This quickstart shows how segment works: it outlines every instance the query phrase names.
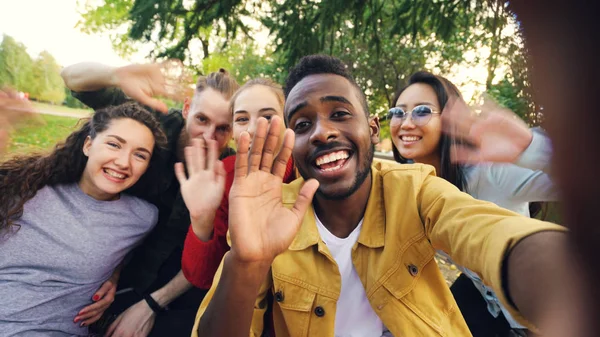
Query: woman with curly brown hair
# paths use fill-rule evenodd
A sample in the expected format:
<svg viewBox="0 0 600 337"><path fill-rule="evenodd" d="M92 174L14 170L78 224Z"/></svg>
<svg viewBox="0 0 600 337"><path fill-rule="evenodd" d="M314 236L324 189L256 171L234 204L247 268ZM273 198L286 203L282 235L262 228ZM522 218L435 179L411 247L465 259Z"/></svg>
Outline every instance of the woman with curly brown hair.
<svg viewBox="0 0 600 337"><path fill-rule="evenodd" d="M83 322L73 322L79 310L90 303L100 285L110 278L128 252L141 241L157 221L158 212L155 206L132 195L135 191L151 187L153 154L165 143L165 137L157 120L138 104L130 103L96 111L94 115L49 154L16 157L0 164L0 271L0 330L4 336L88 336L87 325L102 315L100 311Z"/></svg>

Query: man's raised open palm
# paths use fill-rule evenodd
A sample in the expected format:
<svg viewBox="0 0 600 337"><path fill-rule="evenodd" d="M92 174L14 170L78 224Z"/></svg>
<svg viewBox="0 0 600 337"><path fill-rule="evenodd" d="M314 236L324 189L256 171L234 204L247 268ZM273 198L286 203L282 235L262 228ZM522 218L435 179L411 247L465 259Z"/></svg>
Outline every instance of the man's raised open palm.
<svg viewBox="0 0 600 337"><path fill-rule="evenodd" d="M235 170L235 176L229 197L229 225L232 244L231 252L233 257L244 262L261 262L270 261L288 248L298 231L304 215L318 187L318 182L313 179L306 182L301 189L296 202L291 209L286 207L282 203L282 186L287 162L290 157L294 143L294 133L290 130L286 130L281 150L277 155L276 150L281 136L282 120L278 117L273 117L270 126L266 119L262 118L258 121L251 149L249 149L249 133L243 132L239 139Z"/></svg>

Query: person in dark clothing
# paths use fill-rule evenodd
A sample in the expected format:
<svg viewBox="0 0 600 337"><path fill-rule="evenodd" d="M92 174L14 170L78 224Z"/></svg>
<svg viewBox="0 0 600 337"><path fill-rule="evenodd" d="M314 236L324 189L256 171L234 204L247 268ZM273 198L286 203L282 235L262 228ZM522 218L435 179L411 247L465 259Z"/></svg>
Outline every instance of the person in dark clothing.
<svg viewBox="0 0 600 337"><path fill-rule="evenodd" d="M228 145L231 135L231 115L229 111L229 100L239 86L226 70L222 69L198 79L193 99L185 102L183 110L175 109L168 110L165 104L153 97L166 95L166 83L159 64L136 65L114 68L95 63L80 63L64 69L61 74L67 86L81 102L95 109L135 100L144 105L158 117L169 142L166 150L157 153L159 169L162 173L152 193L136 194L159 207L159 222L142 245L135 250L121 272L117 295L114 302L96 327L96 331L102 332L108 329L108 335L117 336L134 334L144 336L189 336L196 311L206 291L195 288L186 280L181 271L181 260L184 242L190 222L189 214L181 197L179 184L174 173L174 163L183 161L183 148L194 138L212 139L217 142L221 159L236 153ZM84 319L91 306L83 309L77 318Z"/></svg>

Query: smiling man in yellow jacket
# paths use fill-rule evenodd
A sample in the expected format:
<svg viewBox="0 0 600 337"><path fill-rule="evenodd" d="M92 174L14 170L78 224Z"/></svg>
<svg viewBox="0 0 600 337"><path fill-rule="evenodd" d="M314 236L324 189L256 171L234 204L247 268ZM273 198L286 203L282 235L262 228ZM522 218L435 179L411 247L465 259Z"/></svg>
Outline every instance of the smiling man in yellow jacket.
<svg viewBox="0 0 600 337"><path fill-rule="evenodd" d="M274 151L283 122L275 117L269 128L266 119L259 122L251 148L248 134L241 137L236 165L236 176L230 195L230 220L231 250L224 258L211 288L198 312L192 336L261 336L266 328L263 323L268 306L272 306L274 330L277 336L471 336L468 328L434 260L436 248L445 251L458 263L478 273L497 293L501 300L521 323L532 328L544 309L547 294L561 289L551 281L555 268L563 268L555 257L566 252L564 227L524 217L490 203L476 200L435 175L431 166L373 163L374 145L379 139L379 120L369 117L365 97L340 60L325 56L310 56L302 59L290 73L287 83L285 116L288 127L282 151L275 157ZM303 178L283 187L282 178L290 152ZM211 172L215 160L200 161ZM272 303L266 299L269 291L274 295Z"/></svg>

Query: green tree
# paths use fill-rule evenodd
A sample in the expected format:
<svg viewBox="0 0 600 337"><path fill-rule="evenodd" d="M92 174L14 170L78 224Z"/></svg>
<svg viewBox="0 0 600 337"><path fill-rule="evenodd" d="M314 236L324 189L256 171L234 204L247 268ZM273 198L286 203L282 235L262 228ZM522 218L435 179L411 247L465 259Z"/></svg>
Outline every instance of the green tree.
<svg viewBox="0 0 600 337"><path fill-rule="evenodd" d="M16 90L27 92L31 90L33 62L24 45L8 35L3 35L3 39L0 45L0 85L6 85L10 86Z"/></svg>
<svg viewBox="0 0 600 337"><path fill-rule="evenodd" d="M531 126L539 126L543 121L542 108L535 101L533 91L529 81L530 71L526 50L513 46L512 48L513 54L513 58L510 64L510 70L503 79L489 88L488 93L501 105L510 109Z"/></svg>
<svg viewBox="0 0 600 337"><path fill-rule="evenodd" d="M275 64L272 58L272 52L269 50L264 50L261 56L252 40L241 42L235 41L226 46L222 47L215 51L208 57L202 60L202 67L200 72L205 74L216 71L220 68L224 68L231 72L238 82L242 83L257 77L269 77L277 81Z"/></svg>
<svg viewBox="0 0 600 337"><path fill-rule="evenodd" d="M501 68L510 67L512 73L506 78L523 92L528 84L528 79L513 75L513 55L523 55L519 39L504 32L516 20L503 1L425 0L272 0L265 1L249 0L106 0L100 7L87 6L81 25L92 31L104 31L118 27L127 27L128 34L114 39L118 45L129 45L125 41L141 41L154 44L153 58L180 58L199 73L205 73L223 67L233 71L240 82L258 75L266 75L282 83L290 66L294 64L304 55L322 53L338 56L347 63L368 97L372 113L383 115L392 102L395 93L413 72L424 69L443 75L455 65L465 63L465 54L487 48L490 52L485 58L488 72L486 82L487 89L491 89ZM273 49L257 54L256 45L252 40L258 31L267 29L273 44ZM194 41L199 42L202 61L190 61L197 53ZM252 20L260 22L258 28L249 24Z"/></svg>
<svg viewBox="0 0 600 337"><path fill-rule="evenodd" d="M129 19L129 13L133 5L132 0L106 0L99 6L90 4L88 1L81 5L82 19L78 22L77 27L83 32L88 34L105 33L109 34L115 51L124 58L137 50L137 46L136 41L130 38L128 32L131 28L132 23Z"/></svg>
<svg viewBox="0 0 600 337"><path fill-rule="evenodd" d="M88 3L83 7L82 19L78 25L85 33L112 32L113 44L122 55L126 55L135 50L133 41L142 41L153 44L155 48L152 52L152 58L175 58L183 60L190 57L189 49L192 39L198 39L202 46L203 57L209 57L210 51L211 37L224 35L226 42L236 37L238 31L248 32L246 25L242 23L242 19L250 14L244 7L245 3L240 0L223 0L219 1L207 0L184 1L180 0L105 0L101 6L93 6ZM121 34L122 28L126 28L127 33Z"/></svg>
<svg viewBox="0 0 600 337"><path fill-rule="evenodd" d="M61 68L57 63L53 56L48 51L42 51L36 59L33 66L31 89L30 97L34 98L40 101L50 102L54 104L61 104L65 99L65 93L64 84L60 74Z"/></svg>

